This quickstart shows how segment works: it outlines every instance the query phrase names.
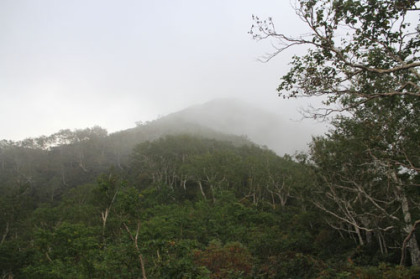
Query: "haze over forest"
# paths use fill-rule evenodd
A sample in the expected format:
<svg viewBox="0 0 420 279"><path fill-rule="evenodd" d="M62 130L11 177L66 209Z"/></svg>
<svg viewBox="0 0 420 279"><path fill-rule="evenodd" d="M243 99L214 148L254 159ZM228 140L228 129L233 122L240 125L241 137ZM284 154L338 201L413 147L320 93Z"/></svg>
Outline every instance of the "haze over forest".
<svg viewBox="0 0 420 279"><path fill-rule="evenodd" d="M278 16L279 26L283 26L291 33L302 33L305 29L303 24L296 18L290 2L271 0L262 2L250 0L196 2L191 0L175 1L164 0L151 2L137 1L66 1L52 1L5 0L0 2L0 95L1 99L0 138L14 140L52 134L62 129L81 129L98 125L112 132L132 128L137 121L150 121L193 105L200 104L219 98L234 98L246 101L282 115L282 121L291 122L301 119L298 109L305 106L309 100L281 100L276 93L279 76L286 70L289 57L300 52L298 48L267 64L257 61L273 49L269 44L256 44L248 33L252 23L252 13L264 16Z"/></svg>
<svg viewBox="0 0 420 279"><path fill-rule="evenodd" d="M69 279L77 278L244 279L292 278L343 279L383 278L388 279L414 279L420 277L420 0L331 0L262 1L244 0L199 2L190 0L124 1L54 1L6 0L0 2L0 262L0 278ZM301 120L300 107L310 119Z"/></svg>
<svg viewBox="0 0 420 279"><path fill-rule="evenodd" d="M223 133L247 137L256 144L267 147L280 155L288 154L293 155L294 153L306 151L313 136L318 136L326 131L327 123L315 123L301 119L292 120L286 118L280 114L270 111L258 106L236 99L217 99L204 104L192 106L164 117L170 119L179 125L183 123L195 123Z"/></svg>
<svg viewBox="0 0 420 279"><path fill-rule="evenodd" d="M191 127L200 127L205 130L207 129L224 134L244 137L258 145L268 148L280 155L288 154L291 155L301 152L307 152L309 144L313 136L318 136L327 127L325 123L318 123L314 125L303 120L287 121L280 115L257 106L237 99L228 99L218 99L202 104L189 107L177 112L162 116L155 120L143 122L138 120L137 127L159 127L160 132L150 138L170 134L180 134L190 131ZM129 129L116 132L109 134L123 134L136 128L134 127ZM83 129L77 129L74 131L81 130L92 127L83 127ZM41 137L47 137L52 135L44 135ZM140 138L139 142L146 139ZM201 134L197 130L196 133Z"/></svg>

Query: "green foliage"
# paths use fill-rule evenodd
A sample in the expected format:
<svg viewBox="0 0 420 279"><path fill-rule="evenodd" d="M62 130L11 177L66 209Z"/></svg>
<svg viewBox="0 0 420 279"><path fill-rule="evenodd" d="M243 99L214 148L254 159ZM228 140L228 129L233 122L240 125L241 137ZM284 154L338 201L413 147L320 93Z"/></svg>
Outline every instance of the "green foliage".
<svg viewBox="0 0 420 279"><path fill-rule="evenodd" d="M414 279L420 277L419 269L415 267L408 268L401 266L393 266L383 263L376 266L361 267L350 265L342 266L340 271L332 268L324 269L317 278L339 278L354 279L352 278L369 279L381 278L392 279L403 279L407 278Z"/></svg>
<svg viewBox="0 0 420 279"><path fill-rule="evenodd" d="M419 145L420 133L420 88L419 59L420 25L410 17L419 15L418 1L398 1L342 0L330 1L298 0L296 4L296 12L309 28L310 33L299 37L293 37L277 32L271 19L265 20L254 17L256 23L250 30L255 39L277 38L280 46L270 59L289 47L300 45L309 46L305 55L293 57L290 70L283 77L278 90L283 97L312 96L322 96L326 109L317 108L309 114L314 117L325 117L335 112L348 112L344 115L337 113L332 122L334 129L323 137L314 139L311 148L311 159L317 179L313 186L312 202L325 214L328 223L347 237L354 238L364 251L360 263L376 264L379 260L395 258L390 247L399 247L408 233L412 231L420 209L418 205L419 197L413 186L418 186L420 161ZM420 251L415 233L409 241L411 264L420 266ZM402 256L401 264L405 263Z"/></svg>
<svg viewBox="0 0 420 279"><path fill-rule="evenodd" d="M41 229L34 231L34 243L32 249L34 251L32 264L26 266L23 270L24 275L33 278L87 278L92 273L96 251L98 247L97 231L93 228L89 228L79 224L72 224L64 222L57 227L52 231Z"/></svg>
<svg viewBox="0 0 420 279"><path fill-rule="evenodd" d="M180 239L176 240L166 241L151 241L146 243L147 249L151 251L151 253L155 252L156 257L153 260L153 266L150 266L149 270L149 274L155 278L208 278L208 270L197 265L194 262L192 251L198 247L198 243L194 240Z"/></svg>
<svg viewBox="0 0 420 279"><path fill-rule="evenodd" d="M245 199L254 204L270 203L272 207L283 206L287 203L292 201L292 196L303 201L303 196L297 193L302 189L308 187L306 178L310 175L303 166L296 163L289 158L280 158L271 151L248 145L238 147L230 143L188 136L172 136L153 142L147 142L139 145L134 151L132 165L133 175L130 180L140 188L149 187L157 187L161 193L174 192L168 198L195 200L202 199L210 199L215 201L219 191L228 190L234 192L236 197Z"/></svg>
<svg viewBox="0 0 420 279"><path fill-rule="evenodd" d="M251 278L252 264L252 257L248 250L238 242L230 242L223 246L219 241L211 241L204 251L200 251L198 250L194 252L195 261L200 265L205 266L211 273L210 278Z"/></svg>
<svg viewBox="0 0 420 279"><path fill-rule="evenodd" d="M290 251L281 253L275 256L269 257L268 261L262 265L261 269L265 271L269 278L317 278L317 274L321 273L326 267L321 261L315 259L309 255L298 253L292 252Z"/></svg>
<svg viewBox="0 0 420 279"><path fill-rule="evenodd" d="M354 254L348 238L342 237L322 221L326 217L308 202L308 195L313 196L314 175L313 170L303 162L297 163L289 157L282 158L269 151L253 146L236 146L229 143L184 136L167 138L140 145L133 155L133 164L128 166L127 172L112 170L97 177L96 183L85 183L64 192L60 201L40 203L32 208L25 203L13 205L11 201L24 200L26 190L2 197L3 218L10 221L9 233L4 224L1 228L5 236L0 245L1 268L2 276L21 278L137 278L143 273L142 266L148 278L321 278L352 278L359 274L380 271L368 264L378 261L369 255L370 251L361 249ZM390 265L387 272L410 274L405 268L398 272ZM365 267L360 268L362 258L367 260ZM353 267L346 264L349 256L353 262ZM191 150L181 143L187 141Z"/></svg>

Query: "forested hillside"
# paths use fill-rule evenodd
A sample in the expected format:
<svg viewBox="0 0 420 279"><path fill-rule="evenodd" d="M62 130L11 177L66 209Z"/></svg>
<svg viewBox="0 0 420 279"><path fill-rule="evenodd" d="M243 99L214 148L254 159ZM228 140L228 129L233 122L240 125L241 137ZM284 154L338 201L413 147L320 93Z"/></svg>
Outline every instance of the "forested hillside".
<svg viewBox="0 0 420 279"><path fill-rule="evenodd" d="M218 139L188 134L162 136L150 141L144 140L135 146L129 154L112 147L116 136L130 143L128 131L108 136L103 129L93 128L73 132L63 131L51 136L17 143L3 142L1 150L1 222L0 263L3 277L22 278L300 278L350 278L372 274L394 278L405 278L415 273L416 269L392 268L400 260L400 249L389 250L386 254L378 252L379 243L373 241L361 247L354 234L344 234L332 228L327 214L313 204L320 195L315 169L306 163L304 155L297 161L288 156L280 157L270 150L263 149L241 138L217 134ZM397 235L388 239L400 239Z"/></svg>
<svg viewBox="0 0 420 279"><path fill-rule="evenodd" d="M305 202L299 193L309 181L309 171L287 157L282 159L269 150L262 149L240 138L225 136L225 141L188 135L168 136L137 144L130 156L123 155L120 159L109 148L110 139L101 128L93 128L74 132L64 131L47 138L40 138L18 143L3 142L2 149L1 189L3 194L1 200L1 222L2 238L0 249L3 276L14 276L18 278L95 278L136 277L143 272L151 278L193 278L211 276L215 278L260 276L278 272L266 260L280 252L270 239L276 234L289 233L278 226L289 226L295 213L306 208ZM301 231L301 246L309 245L311 236ZM295 245L293 239L275 245ZM226 259L218 258L221 252Z"/></svg>

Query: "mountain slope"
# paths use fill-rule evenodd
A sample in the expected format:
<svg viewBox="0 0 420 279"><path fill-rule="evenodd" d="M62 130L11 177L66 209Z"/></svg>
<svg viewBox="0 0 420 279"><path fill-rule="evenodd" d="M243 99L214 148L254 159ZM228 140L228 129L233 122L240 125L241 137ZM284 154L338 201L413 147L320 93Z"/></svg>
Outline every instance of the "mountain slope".
<svg viewBox="0 0 420 279"><path fill-rule="evenodd" d="M292 154L298 151L306 150L308 144L311 140L313 134L318 132L306 122L294 122L283 118L279 115L268 111L251 104L235 99L218 99L203 104L190 107L178 112L166 116L156 121L173 121L180 124L183 123L197 124L222 133L244 136L259 145L266 146L280 155L287 153Z"/></svg>

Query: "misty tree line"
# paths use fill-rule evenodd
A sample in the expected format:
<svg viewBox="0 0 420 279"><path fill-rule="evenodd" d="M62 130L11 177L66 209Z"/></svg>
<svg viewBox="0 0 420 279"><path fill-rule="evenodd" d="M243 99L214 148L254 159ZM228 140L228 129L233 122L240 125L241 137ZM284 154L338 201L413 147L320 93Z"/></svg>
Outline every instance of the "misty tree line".
<svg viewBox="0 0 420 279"><path fill-rule="evenodd" d="M22 187L29 187L36 192L42 187L42 199L53 200L61 195L65 189L74 187L87 180L94 179L101 173L107 170L111 166L122 170L129 163L132 150L137 143L157 139L162 136L181 133L198 133L213 138L224 140L232 140L242 144L249 141L243 138L231 135L225 135L191 124L178 123L157 121L143 125L139 125L135 128L110 134L104 129L98 126L79 130L62 130L49 136L44 136L17 141L4 140L0 141L0 160L1 174L4 178L3 186L7 188L8 180L14 178L9 184L13 185L17 182Z"/></svg>
<svg viewBox="0 0 420 279"><path fill-rule="evenodd" d="M37 278L72 278L79 276L90 278L118 277L131 278L141 274L155 278L173 278L174 274L187 274L191 278L210 276L217 278L255 275L264 271L252 269L257 265L263 265L267 256L258 243L268 221L275 222L269 212L292 203L294 188L299 183L292 177L304 177L302 168L289 157L281 158L268 150L262 149L250 143L246 145L190 136L171 136L138 144L123 169L117 167L117 162L113 161L106 170L94 177L94 170L99 173L104 155L103 141L106 137L102 130L95 128L103 137L90 136L91 138L46 149L34 146L2 145L2 154L27 162L24 166L5 160L5 168L1 170L1 183L3 194L1 199L2 239L0 246L3 275ZM51 198L49 180L55 166L57 171L64 168L69 177L67 184L62 181L62 173L57 173L63 192ZM68 164L58 164L53 160L59 148L63 148L62 156L69 155ZM91 152L83 156L85 160L83 167L72 152L64 153L67 149ZM254 256L244 243L253 243L254 247ZM221 254L227 257L225 261L217 263ZM262 259L253 258L257 252Z"/></svg>
<svg viewBox="0 0 420 279"><path fill-rule="evenodd" d="M42 182L50 175L46 172L37 173L37 184L19 184L20 174L2 171L2 179L8 178L9 184L1 183L4 194L1 199L2 239L0 244L1 266L4 276L40 278L181 278L237 278L332 277L373 272L404 277L417 272L409 269L395 269L385 263L377 270L364 265L377 265L380 261L397 264L401 255L400 250L378 251L379 244L369 240L361 246L355 234L337 232L332 225L334 220L318 207L322 202L325 206L334 204L324 203L323 183L319 183L318 168L305 162L305 155L298 162L289 156L279 157L271 151L254 145L187 135L173 135L137 144L121 170L114 162L96 176L83 175L86 171L77 163L63 166L78 171L74 186L67 185L54 199L43 199L42 191L49 191ZM103 143L95 138L89 140L90 151L97 155L83 167L93 172L93 162L99 162L103 155ZM387 245L401 245L398 234L383 234ZM51 162L41 160L36 163L32 173L51 166ZM54 155L55 149L43 150ZM37 149L27 148L29 154Z"/></svg>

